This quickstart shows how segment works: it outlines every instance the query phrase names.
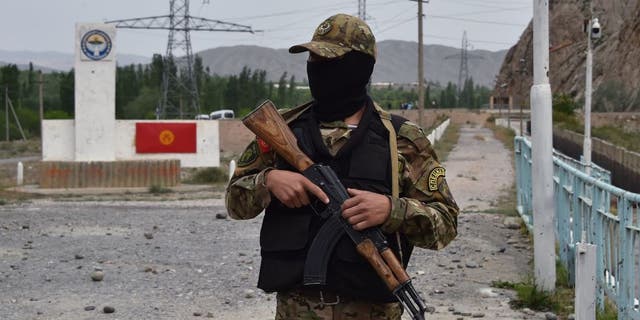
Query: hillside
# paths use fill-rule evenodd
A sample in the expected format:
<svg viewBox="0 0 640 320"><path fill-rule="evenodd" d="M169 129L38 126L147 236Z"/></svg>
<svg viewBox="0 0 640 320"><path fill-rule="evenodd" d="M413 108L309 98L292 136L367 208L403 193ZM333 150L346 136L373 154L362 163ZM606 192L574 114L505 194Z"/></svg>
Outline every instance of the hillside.
<svg viewBox="0 0 640 320"><path fill-rule="evenodd" d="M306 54L291 54L285 49L275 49L257 46L241 45L242 46L219 47L197 52L202 57L204 66L209 68L212 73L225 76L239 74L245 65L253 70L260 69L267 71L268 80L277 82L285 70L289 76L294 75L297 81L301 82L306 79ZM378 59L372 82L391 82L405 84L417 81L417 56L418 46L416 42L386 40L378 43ZM445 85L449 81L457 84L460 65L460 49L438 45L425 45L425 73L427 80ZM26 66L31 62L45 70L67 71L73 67L74 59L72 54L55 52L7 51L0 50L0 61ZM468 64L470 73L475 83L489 87L493 87L495 77L506 54L506 50L495 52L483 50L470 50L468 54L470 58ZM118 54L118 65L125 65L151 62L150 58L126 54Z"/></svg>
<svg viewBox="0 0 640 320"><path fill-rule="evenodd" d="M276 49L254 46L234 46L232 47L222 47L205 50L197 53L203 58L204 65L209 67L212 73L223 75L238 74L244 66L254 69L266 69L269 80L277 81L285 70L299 81L306 78L306 54L289 54L287 49ZM412 42L393 40L386 40L378 43L378 59L373 76L373 82L384 82L409 83L417 81L417 74L416 70L418 46L416 42ZM437 45L426 45L425 50L425 72L427 80L444 84L450 81L457 84L460 61L454 57L449 59L444 59L449 56L455 56L460 53L460 49ZM494 84L493 80L507 51L492 52L483 50L471 50L468 55L482 58L469 60L469 71L475 82L490 87Z"/></svg>
<svg viewBox="0 0 640 320"><path fill-rule="evenodd" d="M16 64L21 69L27 69L30 62L33 62L35 70L42 70L43 72L58 71L63 71L67 72L73 68L75 62L73 54L48 51L46 52L24 51L14 51L0 50L0 65L5 64ZM125 54L118 54L117 57L119 65L141 64L146 64L150 62L151 58L137 55Z"/></svg>
<svg viewBox="0 0 640 320"><path fill-rule="evenodd" d="M636 63L640 60L640 0L593 0L594 16L599 18L603 32L602 38L594 42L593 59L593 111L627 111L640 110L640 64ZM584 99L586 35L582 30L584 13L582 0L569 0L560 2L552 0L550 10L550 81L553 92L568 94L582 104ZM531 24L524 32L517 44L509 50L499 73L496 91L504 90L503 95L509 89L515 97L516 104L523 100L528 105L530 87L532 82L532 28ZM497 87L502 83L506 84L503 89ZM519 63L524 58L524 64Z"/></svg>

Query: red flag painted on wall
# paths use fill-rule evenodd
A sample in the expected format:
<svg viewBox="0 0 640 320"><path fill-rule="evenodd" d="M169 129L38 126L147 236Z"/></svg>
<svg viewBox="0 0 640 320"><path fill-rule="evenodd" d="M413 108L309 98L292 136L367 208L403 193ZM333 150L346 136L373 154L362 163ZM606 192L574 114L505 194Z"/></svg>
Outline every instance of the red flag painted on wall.
<svg viewBox="0 0 640 320"><path fill-rule="evenodd" d="M197 142L196 127L196 123L176 123L159 122L155 123L136 123L136 153L196 153L196 146Z"/></svg>

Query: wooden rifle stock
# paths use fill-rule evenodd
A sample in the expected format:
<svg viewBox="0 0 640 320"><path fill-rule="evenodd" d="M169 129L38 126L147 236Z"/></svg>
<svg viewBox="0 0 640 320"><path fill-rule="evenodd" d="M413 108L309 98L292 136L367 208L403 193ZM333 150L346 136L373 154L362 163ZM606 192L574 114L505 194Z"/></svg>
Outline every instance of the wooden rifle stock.
<svg viewBox="0 0 640 320"><path fill-rule="evenodd" d="M313 165L313 161L305 154L300 150L297 144L297 140L282 117L277 111L274 105L270 100L266 100L249 114L242 119L243 124L265 142L290 164L301 172Z"/></svg>

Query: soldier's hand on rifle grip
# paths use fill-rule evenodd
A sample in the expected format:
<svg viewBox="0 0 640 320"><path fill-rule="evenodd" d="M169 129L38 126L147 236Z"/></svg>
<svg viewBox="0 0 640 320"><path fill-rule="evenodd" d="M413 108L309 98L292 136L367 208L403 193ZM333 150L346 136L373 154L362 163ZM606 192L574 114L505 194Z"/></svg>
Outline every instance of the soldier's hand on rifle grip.
<svg viewBox="0 0 640 320"><path fill-rule="evenodd" d="M326 204L329 203L329 198L321 189L300 173L284 170L279 170L275 169L267 172L265 178L265 185L272 195L282 202L286 206L290 208L298 208L311 204L310 194L316 197Z"/></svg>
<svg viewBox="0 0 640 320"><path fill-rule="evenodd" d="M342 206L342 216L352 225L355 230L363 230L375 226L382 225L389 217L391 209L391 200L385 195L356 189L348 188L347 191L352 197L346 200Z"/></svg>

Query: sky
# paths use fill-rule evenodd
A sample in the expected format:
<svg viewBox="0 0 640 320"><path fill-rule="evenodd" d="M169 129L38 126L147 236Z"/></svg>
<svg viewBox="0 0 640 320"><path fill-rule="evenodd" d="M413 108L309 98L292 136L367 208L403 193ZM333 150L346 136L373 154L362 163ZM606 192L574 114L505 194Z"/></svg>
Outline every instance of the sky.
<svg viewBox="0 0 640 320"><path fill-rule="evenodd" d="M285 0L190 0L190 16L210 19L250 26L257 33L191 31L192 48L194 52L216 47L240 45L254 45L275 48L287 48L292 45L309 41L316 27L327 17L337 13L358 14L358 0L329 0L319 1ZM168 15L170 0L1 0L0 21L0 50L15 51L49 51L73 53L75 24L79 22L94 22ZM533 15L533 0L432 0L424 4L424 43L461 47L462 35L466 31L471 49L482 49L496 51L509 48L517 42ZM417 12L418 2L409 0L365 0L367 21L378 41L393 39L417 42L418 29ZM151 30L117 29L117 53L135 54L149 57L156 53L164 54L167 46L168 30ZM186 0L175 0L179 3Z"/></svg>

